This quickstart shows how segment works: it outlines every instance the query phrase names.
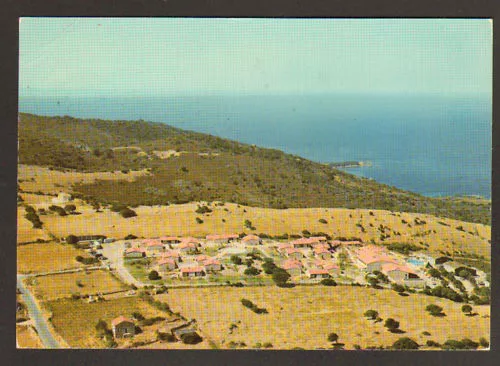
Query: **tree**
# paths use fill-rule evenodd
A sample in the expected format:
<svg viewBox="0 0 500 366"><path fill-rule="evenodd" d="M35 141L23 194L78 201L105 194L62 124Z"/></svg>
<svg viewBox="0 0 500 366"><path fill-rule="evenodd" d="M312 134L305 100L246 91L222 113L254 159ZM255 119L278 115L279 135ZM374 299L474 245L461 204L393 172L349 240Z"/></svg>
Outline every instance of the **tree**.
<svg viewBox="0 0 500 366"><path fill-rule="evenodd" d="M393 290L399 293L403 293L405 290L404 286L403 286L399 284L393 283L395 284L391 284L393 285L391 286Z"/></svg>
<svg viewBox="0 0 500 366"><path fill-rule="evenodd" d="M74 235L68 235L66 238L66 243L71 244L76 244L78 242L78 238Z"/></svg>
<svg viewBox="0 0 500 366"><path fill-rule="evenodd" d="M254 276L259 274L260 272L257 268L253 267L249 267L245 269L244 274L247 275Z"/></svg>
<svg viewBox="0 0 500 366"><path fill-rule="evenodd" d="M379 280L378 279L373 277L369 277L367 280L368 283L373 287L377 287L377 286L379 282Z"/></svg>
<svg viewBox="0 0 500 366"><path fill-rule="evenodd" d="M466 304L464 305L463 305L461 309L463 313L468 313L468 315L471 315L472 314L472 310L473 310L472 306L471 306L467 304Z"/></svg>
<svg viewBox="0 0 500 366"><path fill-rule="evenodd" d="M434 278L441 278L441 274L440 271L434 268L430 268L427 272L429 276L430 276Z"/></svg>
<svg viewBox="0 0 500 366"><path fill-rule="evenodd" d="M157 280L161 278L159 275L159 274L156 270L152 270L148 275L149 280Z"/></svg>
<svg viewBox="0 0 500 366"><path fill-rule="evenodd" d="M232 255L230 258L231 262L237 265L241 265L242 264L242 260L239 256L235 255Z"/></svg>
<svg viewBox="0 0 500 366"><path fill-rule="evenodd" d="M482 337L479 339L479 343L483 348L487 348L489 347L489 343L486 338Z"/></svg>
<svg viewBox="0 0 500 366"><path fill-rule="evenodd" d="M338 340L339 336L335 333L330 333L328 336L328 341L334 343L338 343Z"/></svg>
<svg viewBox="0 0 500 366"><path fill-rule="evenodd" d="M64 210L71 213L75 211L76 209L76 205L72 204L67 204L66 206L65 204Z"/></svg>
<svg viewBox="0 0 500 366"><path fill-rule="evenodd" d="M120 215L124 218L128 218L132 217L137 216L136 212L133 210L127 207L119 211Z"/></svg>
<svg viewBox="0 0 500 366"><path fill-rule="evenodd" d="M377 311L373 310L367 310L366 312L365 310L364 316L370 318L368 319L374 320L378 317L379 313Z"/></svg>
<svg viewBox="0 0 500 366"><path fill-rule="evenodd" d="M285 286L290 277L291 277L289 273L285 270L281 268L277 267L272 274L272 278L274 282L275 282L277 286L281 287Z"/></svg>
<svg viewBox="0 0 500 366"><path fill-rule="evenodd" d="M427 311L433 316L441 316L445 314L442 312L443 308L439 306L434 304L431 304L426 307L426 311Z"/></svg>
<svg viewBox="0 0 500 366"><path fill-rule="evenodd" d="M392 346L393 349L404 350L414 350L419 348L419 345L412 339L407 337L403 337L394 342Z"/></svg>
<svg viewBox="0 0 500 366"><path fill-rule="evenodd" d="M393 332L399 328L400 323L392 318L387 318L384 324L384 326L391 332Z"/></svg>
<svg viewBox="0 0 500 366"><path fill-rule="evenodd" d="M337 285L336 281L330 278L325 278L320 281L321 284L325 286L337 286Z"/></svg>

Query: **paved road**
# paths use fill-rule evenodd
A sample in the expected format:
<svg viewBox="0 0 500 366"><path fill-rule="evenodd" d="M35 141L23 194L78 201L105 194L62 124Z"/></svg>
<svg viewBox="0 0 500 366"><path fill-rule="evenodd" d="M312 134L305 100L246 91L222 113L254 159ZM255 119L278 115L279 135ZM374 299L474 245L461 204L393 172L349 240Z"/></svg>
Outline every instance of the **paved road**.
<svg viewBox="0 0 500 366"><path fill-rule="evenodd" d="M123 251L125 248L123 242L114 242L112 243L108 243L103 245L102 254L107 257L110 268L115 269L116 273L124 282L129 284L133 284L137 287L142 287L146 285L139 281L129 273L129 271L124 267L123 258Z"/></svg>
<svg viewBox="0 0 500 366"><path fill-rule="evenodd" d="M41 340L45 348L61 348L60 343L56 340L51 332L47 322L38 306L37 305L32 295L22 282L25 276L21 275L17 275L17 288L22 292L21 297L27 307L30 316Z"/></svg>

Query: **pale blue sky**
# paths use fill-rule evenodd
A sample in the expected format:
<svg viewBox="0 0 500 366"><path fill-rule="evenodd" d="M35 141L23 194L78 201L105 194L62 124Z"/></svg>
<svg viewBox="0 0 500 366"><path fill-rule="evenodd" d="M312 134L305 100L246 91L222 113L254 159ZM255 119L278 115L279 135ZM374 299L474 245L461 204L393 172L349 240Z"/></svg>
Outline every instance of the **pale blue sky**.
<svg viewBox="0 0 500 366"><path fill-rule="evenodd" d="M147 96L236 93L260 94L277 93L315 93L334 92L357 93L435 93L444 94L469 93L492 93L492 24L490 20L438 19L240 19L172 18L23 18L20 23L20 96L57 95Z"/></svg>

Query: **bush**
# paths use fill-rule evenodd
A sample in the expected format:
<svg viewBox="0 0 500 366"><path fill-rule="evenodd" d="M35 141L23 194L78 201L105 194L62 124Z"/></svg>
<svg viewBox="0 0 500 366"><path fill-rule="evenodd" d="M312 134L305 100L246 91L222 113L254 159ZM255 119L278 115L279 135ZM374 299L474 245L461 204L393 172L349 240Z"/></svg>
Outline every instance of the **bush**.
<svg viewBox="0 0 500 366"><path fill-rule="evenodd" d="M202 337L201 337L196 333L189 333L181 335L181 341L186 344L191 344L189 345L197 344L203 341Z"/></svg>
<svg viewBox="0 0 500 366"><path fill-rule="evenodd" d="M84 258L80 255L79 255L75 257L75 260L79 262L82 262Z"/></svg>
<svg viewBox="0 0 500 366"><path fill-rule="evenodd" d="M413 244L405 243L395 243L387 245L387 248L392 251L398 252L402 254L407 255L414 251L418 251L422 249L422 247Z"/></svg>
<svg viewBox="0 0 500 366"><path fill-rule="evenodd" d="M395 330L399 328L400 323L392 318L387 318L384 324L384 325L390 332L394 332Z"/></svg>
<svg viewBox="0 0 500 366"><path fill-rule="evenodd" d="M432 340L427 340L426 343L427 346L430 347L436 347L440 348L442 346L439 343Z"/></svg>
<svg viewBox="0 0 500 366"><path fill-rule="evenodd" d="M240 265L242 264L242 260L239 256L235 255L232 255L230 258L230 259L233 264Z"/></svg>
<svg viewBox="0 0 500 366"><path fill-rule="evenodd" d="M408 337L403 337L394 342L392 346L393 349L404 350L414 350L419 348L419 345L412 339Z"/></svg>
<svg viewBox="0 0 500 366"><path fill-rule="evenodd" d="M272 343L268 342L266 342L263 344L263 348L273 348L273 347Z"/></svg>
<svg viewBox="0 0 500 366"><path fill-rule="evenodd" d="M130 240L137 239L137 236L136 236L132 234L128 234L124 239L125 240Z"/></svg>
<svg viewBox="0 0 500 366"><path fill-rule="evenodd" d="M399 293L403 293L405 290L404 286L403 286L399 284L393 283L395 284L391 284L393 285L391 286L393 290Z"/></svg>
<svg viewBox="0 0 500 366"><path fill-rule="evenodd" d="M337 286L336 280L335 282L333 279L329 278L325 278L320 281L321 284L325 286Z"/></svg>
<svg viewBox="0 0 500 366"><path fill-rule="evenodd" d="M363 314L366 318L367 317L370 319L375 320L378 316L379 315L377 311L373 310L368 310Z"/></svg>
<svg viewBox="0 0 500 366"><path fill-rule="evenodd" d="M488 348L489 346L489 342L485 339L487 338L482 337L479 340L479 344L484 348Z"/></svg>
<svg viewBox="0 0 500 366"><path fill-rule="evenodd" d="M74 235L70 235L66 237L66 243L71 244L76 244L78 242L78 238Z"/></svg>
<svg viewBox="0 0 500 366"><path fill-rule="evenodd" d="M125 205L116 203L111 206L110 210L117 213L123 210L129 208Z"/></svg>
<svg viewBox="0 0 500 366"><path fill-rule="evenodd" d="M145 318L141 313L136 311L137 312L133 312L132 315L136 320L140 321L145 319Z"/></svg>
<svg viewBox="0 0 500 366"><path fill-rule="evenodd" d="M245 269L244 273L245 275L254 276L259 274L260 272L257 268L253 267L249 267Z"/></svg>
<svg viewBox="0 0 500 366"><path fill-rule="evenodd" d="M425 310L429 312L432 316L442 316L445 314L442 312L443 308L439 306L434 304L427 305Z"/></svg>
<svg viewBox="0 0 500 366"><path fill-rule="evenodd" d="M285 286L290 277L291 277L289 273L285 270L281 268L277 267L276 268L272 274L272 278L276 285L281 286L279 287Z"/></svg>
<svg viewBox="0 0 500 366"><path fill-rule="evenodd" d="M203 205L204 206L199 206L196 210L195 212L201 214L209 213L213 211L207 206Z"/></svg>
<svg viewBox="0 0 500 366"><path fill-rule="evenodd" d="M67 204L66 206L65 204L64 210L67 212L74 212L76 209L76 205L72 204Z"/></svg>
<svg viewBox="0 0 500 366"><path fill-rule="evenodd" d="M463 305L461 309L463 313L468 313L468 315L471 315L473 309L472 306L471 306L467 304L464 305Z"/></svg>
<svg viewBox="0 0 500 366"><path fill-rule="evenodd" d="M125 208L121 210L120 209L119 214L124 218L129 218L137 216L136 212L133 210L129 208Z"/></svg>
<svg viewBox="0 0 500 366"><path fill-rule="evenodd" d="M198 217L195 218L197 219L195 219L198 224L202 224L204 221Z"/></svg>
<svg viewBox="0 0 500 366"><path fill-rule="evenodd" d="M161 278L159 275L159 274L156 270L152 270L148 275L148 279L151 280L157 280Z"/></svg>
<svg viewBox="0 0 500 366"><path fill-rule="evenodd" d="M323 224L327 224L328 223L327 220L326 220L322 218L318 220L319 222Z"/></svg>
<svg viewBox="0 0 500 366"><path fill-rule="evenodd" d="M335 333L330 333L327 338L329 342L332 342L337 343L338 341L339 336Z"/></svg>
<svg viewBox="0 0 500 366"><path fill-rule="evenodd" d="M171 343L176 341L176 337L169 333L159 332L157 334L157 340L160 341L165 341Z"/></svg>
<svg viewBox="0 0 500 366"><path fill-rule="evenodd" d="M254 312L258 314L266 314L268 313L267 309L263 308L260 308L249 300L247 299L242 298L241 301L242 305L248 308Z"/></svg>

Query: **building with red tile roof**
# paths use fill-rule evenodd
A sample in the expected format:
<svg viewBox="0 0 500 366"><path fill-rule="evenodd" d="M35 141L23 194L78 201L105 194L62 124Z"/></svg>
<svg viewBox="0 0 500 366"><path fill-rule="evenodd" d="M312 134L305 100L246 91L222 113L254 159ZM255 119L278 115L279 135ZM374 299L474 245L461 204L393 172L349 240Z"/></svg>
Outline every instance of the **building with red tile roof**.
<svg viewBox="0 0 500 366"><path fill-rule="evenodd" d="M248 245L257 245L262 243L262 239L259 236L255 235L246 235L246 236L242 238L242 242Z"/></svg>
<svg viewBox="0 0 500 366"><path fill-rule="evenodd" d="M239 235L235 234L215 234L211 235L207 235L206 237L206 240L215 242L220 243L228 243L233 240L235 240L239 238Z"/></svg>
<svg viewBox="0 0 500 366"><path fill-rule="evenodd" d="M204 268L200 266L195 266L197 267L185 267L181 268L181 276L184 277L195 277L204 276L205 272L204 273Z"/></svg>

